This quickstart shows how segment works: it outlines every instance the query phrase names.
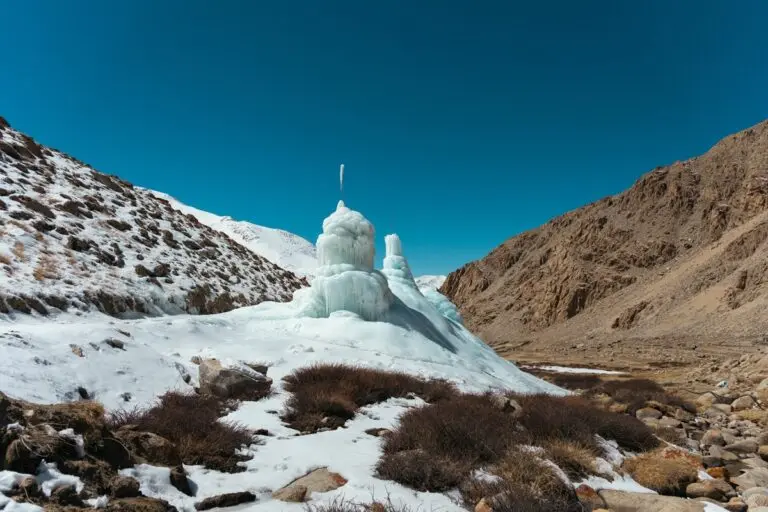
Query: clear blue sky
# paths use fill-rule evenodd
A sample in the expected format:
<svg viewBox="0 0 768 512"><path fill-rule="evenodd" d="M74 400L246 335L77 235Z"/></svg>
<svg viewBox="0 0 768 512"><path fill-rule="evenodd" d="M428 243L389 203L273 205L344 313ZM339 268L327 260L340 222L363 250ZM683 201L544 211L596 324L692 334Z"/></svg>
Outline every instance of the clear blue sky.
<svg viewBox="0 0 768 512"><path fill-rule="evenodd" d="M0 111L15 127L104 171L173 195L195 207L292 231L315 241L323 219L338 200L338 164L347 164L347 204L364 212L376 227L381 249L385 233L398 232L415 273L445 273L484 255L508 237L538 225L559 214L625 188L653 167L702 153L723 136L768 118L768 0L526 1L371 1L27 0L4 3L0 21L4 42L0 76Z"/></svg>

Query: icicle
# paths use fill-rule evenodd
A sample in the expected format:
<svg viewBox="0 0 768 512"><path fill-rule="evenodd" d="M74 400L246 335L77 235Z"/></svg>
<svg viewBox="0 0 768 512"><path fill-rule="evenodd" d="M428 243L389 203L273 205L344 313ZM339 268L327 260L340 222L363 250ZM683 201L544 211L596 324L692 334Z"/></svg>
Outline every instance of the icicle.
<svg viewBox="0 0 768 512"><path fill-rule="evenodd" d="M341 164L340 167L340 191L342 199L343 199L343 190L344 170L344 164Z"/></svg>

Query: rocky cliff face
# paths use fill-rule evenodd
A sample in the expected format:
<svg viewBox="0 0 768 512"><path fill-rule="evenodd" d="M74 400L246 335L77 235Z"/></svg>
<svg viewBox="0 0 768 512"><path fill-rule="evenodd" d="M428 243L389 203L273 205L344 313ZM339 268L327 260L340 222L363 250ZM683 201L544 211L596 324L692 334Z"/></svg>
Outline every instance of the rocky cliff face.
<svg viewBox="0 0 768 512"><path fill-rule="evenodd" d="M719 141L706 155L652 170L628 190L553 219L541 227L509 239L483 259L468 264L448 276L441 290L457 304L469 326L503 351L522 345L555 345L572 340L643 338L681 335L711 337L731 335L753 339L768 330L768 315L763 314L768 306L768 216L768 121Z"/></svg>
<svg viewBox="0 0 768 512"><path fill-rule="evenodd" d="M225 235L172 208L169 202L114 176L104 174L65 154L40 145L31 138L13 129L0 117L0 315L22 313L44 315L70 309L86 310L95 309L108 314L215 313L268 300L290 300L293 291L306 284L305 280L280 268L238 244Z"/></svg>

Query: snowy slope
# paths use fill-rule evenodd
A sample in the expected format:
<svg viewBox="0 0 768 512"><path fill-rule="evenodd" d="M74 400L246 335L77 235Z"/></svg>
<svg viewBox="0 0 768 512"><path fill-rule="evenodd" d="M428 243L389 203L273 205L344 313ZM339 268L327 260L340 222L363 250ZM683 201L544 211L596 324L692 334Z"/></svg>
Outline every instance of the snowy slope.
<svg viewBox="0 0 768 512"><path fill-rule="evenodd" d="M225 235L172 208L169 203L118 178L101 173L67 155L39 145L27 136L12 129L0 117L0 314L16 312L48 314L71 308L83 310L96 309L113 315L142 313L219 312L268 300L288 300L296 289L306 285L302 279L248 250Z"/></svg>
<svg viewBox="0 0 768 512"><path fill-rule="evenodd" d="M446 275L425 275L414 278L418 286L422 291L431 289L432 290L438 290L442 285L446 279Z"/></svg>
<svg viewBox="0 0 768 512"><path fill-rule="evenodd" d="M221 216L185 205L167 194L155 191L148 191L156 196L168 201L174 209L193 216L198 219L201 223L225 234L242 245L279 266L302 276L312 276L317 265L314 245L302 237L286 231L262 226L248 222L235 220L227 216Z"/></svg>
<svg viewBox="0 0 768 512"><path fill-rule="evenodd" d="M288 396L280 379L294 370L318 362L334 362L401 371L430 378L446 378L464 390L508 389L524 393L564 393L563 390L522 371L498 355L456 321L443 314L417 289L397 236L387 237L388 252L381 272L370 267L373 258L372 227L362 216L340 205L324 224L319 260L323 262L310 288L299 290L290 303L269 302L210 316L175 315L171 317L118 320L95 313L80 316L62 315L53 320L26 316L0 324L0 390L31 401L50 402L75 399L81 386L111 410L146 404L168 389L190 390L199 384L196 366L189 361L194 356L219 358L224 363L240 361L267 364L276 389L274 395L257 402L245 402L227 417L253 429L267 428L273 435L247 450L254 454L243 473L226 474L193 466L185 467L198 492L194 499L181 494L170 485L167 468L139 466L124 472L141 480L143 493L165 499L184 512L193 512L193 502L225 492L251 490L259 500L239 510L270 511L305 511L304 504L290 504L272 500L269 493L320 465L342 474L349 482L335 491L311 496L314 502L329 502L338 497L361 502L388 496L396 505L403 503L428 510L463 511L448 495L417 492L390 481L377 480L372 471L380 454L380 439L364 434L366 428L394 426L400 414L422 401L398 399L368 407L341 429L304 436L280 423L278 414ZM124 343L124 350L116 349L105 341L115 337ZM339 304L358 306L361 314L338 309ZM380 292L386 304L371 302L371 295ZM365 311L374 312L378 319L364 321ZM342 301L345 294L357 300Z"/></svg>

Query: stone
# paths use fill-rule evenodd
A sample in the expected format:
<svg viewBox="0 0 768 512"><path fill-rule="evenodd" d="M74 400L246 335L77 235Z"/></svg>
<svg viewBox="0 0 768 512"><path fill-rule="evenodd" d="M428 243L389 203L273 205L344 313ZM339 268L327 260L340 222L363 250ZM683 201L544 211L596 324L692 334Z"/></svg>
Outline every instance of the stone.
<svg viewBox="0 0 768 512"><path fill-rule="evenodd" d="M138 462L142 462L173 467L181 464L181 457L176 447L173 443L162 437L150 432L137 431L130 426L120 428L113 436L123 444Z"/></svg>
<svg viewBox="0 0 768 512"><path fill-rule="evenodd" d="M522 413L522 406L515 400L505 396L496 394L492 396L492 401L495 407L505 412L510 412L513 418L519 417Z"/></svg>
<svg viewBox="0 0 768 512"><path fill-rule="evenodd" d="M731 452L744 454L757 453L759 448L759 446L757 442L753 440L742 440L725 446L724 449Z"/></svg>
<svg viewBox="0 0 768 512"><path fill-rule="evenodd" d="M695 415L681 408L676 408L673 414L674 418L680 421L687 422L693 422L695 419Z"/></svg>
<svg viewBox="0 0 768 512"><path fill-rule="evenodd" d="M295 480L273 494L273 498L285 501L291 501L286 496L292 497L301 495L301 501L308 497L314 492L322 493L337 489L348 483L344 477L337 473L330 472L327 468L319 468ZM294 493L289 490L293 488L299 489Z"/></svg>
<svg viewBox="0 0 768 512"><path fill-rule="evenodd" d="M732 410L732 409L731 405L727 404L725 404L717 403L712 405L710 409L714 409L720 411L724 414L729 415L727 414L731 414Z"/></svg>
<svg viewBox="0 0 768 512"><path fill-rule="evenodd" d="M198 367L201 393L214 395L226 399L257 400L269 394L272 383L272 379L263 375L244 366L240 368L236 367L225 367L216 359L202 359Z"/></svg>
<svg viewBox="0 0 768 512"><path fill-rule="evenodd" d="M493 508L491 506L485 498L483 498L475 505L474 510L474 512L493 512Z"/></svg>
<svg viewBox="0 0 768 512"><path fill-rule="evenodd" d="M740 460L739 456L734 453L717 446L712 446L709 451L712 456L718 457L721 461L725 463L732 462L736 462Z"/></svg>
<svg viewBox="0 0 768 512"><path fill-rule="evenodd" d="M711 429L705 432L700 442L702 446L713 446L711 445L720 446L724 446L725 444L721 430Z"/></svg>
<svg viewBox="0 0 768 512"><path fill-rule="evenodd" d="M768 496L768 488L764 487L752 487L742 492L742 498L746 499L751 496L756 494Z"/></svg>
<svg viewBox="0 0 768 512"><path fill-rule="evenodd" d="M731 477L731 483L737 485L739 489L748 489L754 487L768 487L768 469L762 468L746 470L744 473L736 477Z"/></svg>
<svg viewBox="0 0 768 512"><path fill-rule="evenodd" d="M768 460L768 445L760 445L758 449L758 455L764 460Z"/></svg>
<svg viewBox="0 0 768 512"><path fill-rule="evenodd" d="M301 485L292 485L294 486L285 487L272 493L272 498L278 500L286 502L299 503L304 502L308 491L306 487Z"/></svg>
<svg viewBox="0 0 768 512"><path fill-rule="evenodd" d="M702 457L702 463L705 468L715 468L723 465L723 460L718 456L710 455L706 455Z"/></svg>
<svg viewBox="0 0 768 512"><path fill-rule="evenodd" d="M608 509L614 512L704 512L705 503L681 498L645 493L640 493L612 490L600 490L598 493L604 500Z"/></svg>
<svg viewBox="0 0 768 512"><path fill-rule="evenodd" d="M70 344L70 348L73 354L81 358L85 357L83 349L79 346L75 344Z"/></svg>
<svg viewBox="0 0 768 512"><path fill-rule="evenodd" d="M123 341L113 338L109 338L104 340L104 343L113 348L120 350L125 350L125 344Z"/></svg>
<svg viewBox="0 0 768 512"><path fill-rule="evenodd" d="M576 489L576 494L580 503L587 506L588 511L605 507L605 502L599 495L595 489L585 484L581 484Z"/></svg>
<svg viewBox="0 0 768 512"><path fill-rule="evenodd" d="M84 507L85 505L81 498L80 498L74 485L66 484L55 488L51 494L51 501L62 506L67 506Z"/></svg>
<svg viewBox="0 0 768 512"><path fill-rule="evenodd" d="M681 421L667 416L663 416L659 421L659 426L663 427L672 428L680 428L682 425Z"/></svg>
<svg viewBox="0 0 768 512"><path fill-rule="evenodd" d="M172 468L170 474L170 480L171 484L178 490L184 494L188 496L194 496L194 492L192 490L188 479L185 471L183 465L179 465Z"/></svg>
<svg viewBox="0 0 768 512"><path fill-rule="evenodd" d="M719 505L731 512L747 512L748 508L745 502L738 497L735 497L730 499L727 503Z"/></svg>
<svg viewBox="0 0 768 512"><path fill-rule="evenodd" d="M706 392L698 397L695 401L695 404L701 409L705 410L709 408L716 402L717 398L714 394L710 392Z"/></svg>
<svg viewBox="0 0 768 512"><path fill-rule="evenodd" d="M731 403L731 407L733 411L740 411L750 409L756 405L754 400L750 395L745 395L738 398Z"/></svg>
<svg viewBox="0 0 768 512"><path fill-rule="evenodd" d="M726 468L721 466L722 467L710 467L705 470L707 474L713 478L718 479L723 479L723 480L727 479L728 475Z"/></svg>
<svg viewBox="0 0 768 512"><path fill-rule="evenodd" d="M373 428L365 430L366 435L367 434L376 437L382 437L390 434L392 430L385 428Z"/></svg>
<svg viewBox="0 0 768 512"><path fill-rule="evenodd" d="M230 493L209 497L195 504L194 506L196 510L201 511L216 508L230 507L256 501L256 495L247 491L239 492Z"/></svg>
<svg viewBox="0 0 768 512"><path fill-rule="evenodd" d="M745 501L750 510L757 507L763 507L768 506L768 496L761 494L754 494L745 499Z"/></svg>
<svg viewBox="0 0 768 512"><path fill-rule="evenodd" d="M690 498L707 498L719 501L726 501L727 499L736 495L733 487L723 480L711 479L689 484L686 488L686 495Z"/></svg>
<svg viewBox="0 0 768 512"><path fill-rule="evenodd" d="M33 477L26 477L19 483L19 488L22 493L27 496L36 496L40 493L40 489L37 480Z"/></svg>
<svg viewBox="0 0 768 512"><path fill-rule="evenodd" d="M653 419L657 420L662 417L662 413L656 409L648 407L642 408L637 410L635 415L638 419L642 420L649 419Z"/></svg>
<svg viewBox="0 0 768 512"><path fill-rule="evenodd" d="M140 483L134 478L126 476L118 476L113 479L111 486L111 497L115 499L137 497L141 495L140 488Z"/></svg>
<svg viewBox="0 0 768 512"><path fill-rule="evenodd" d="M198 365L200 364L202 360L200 356L195 355L190 358L190 362L196 365Z"/></svg>

